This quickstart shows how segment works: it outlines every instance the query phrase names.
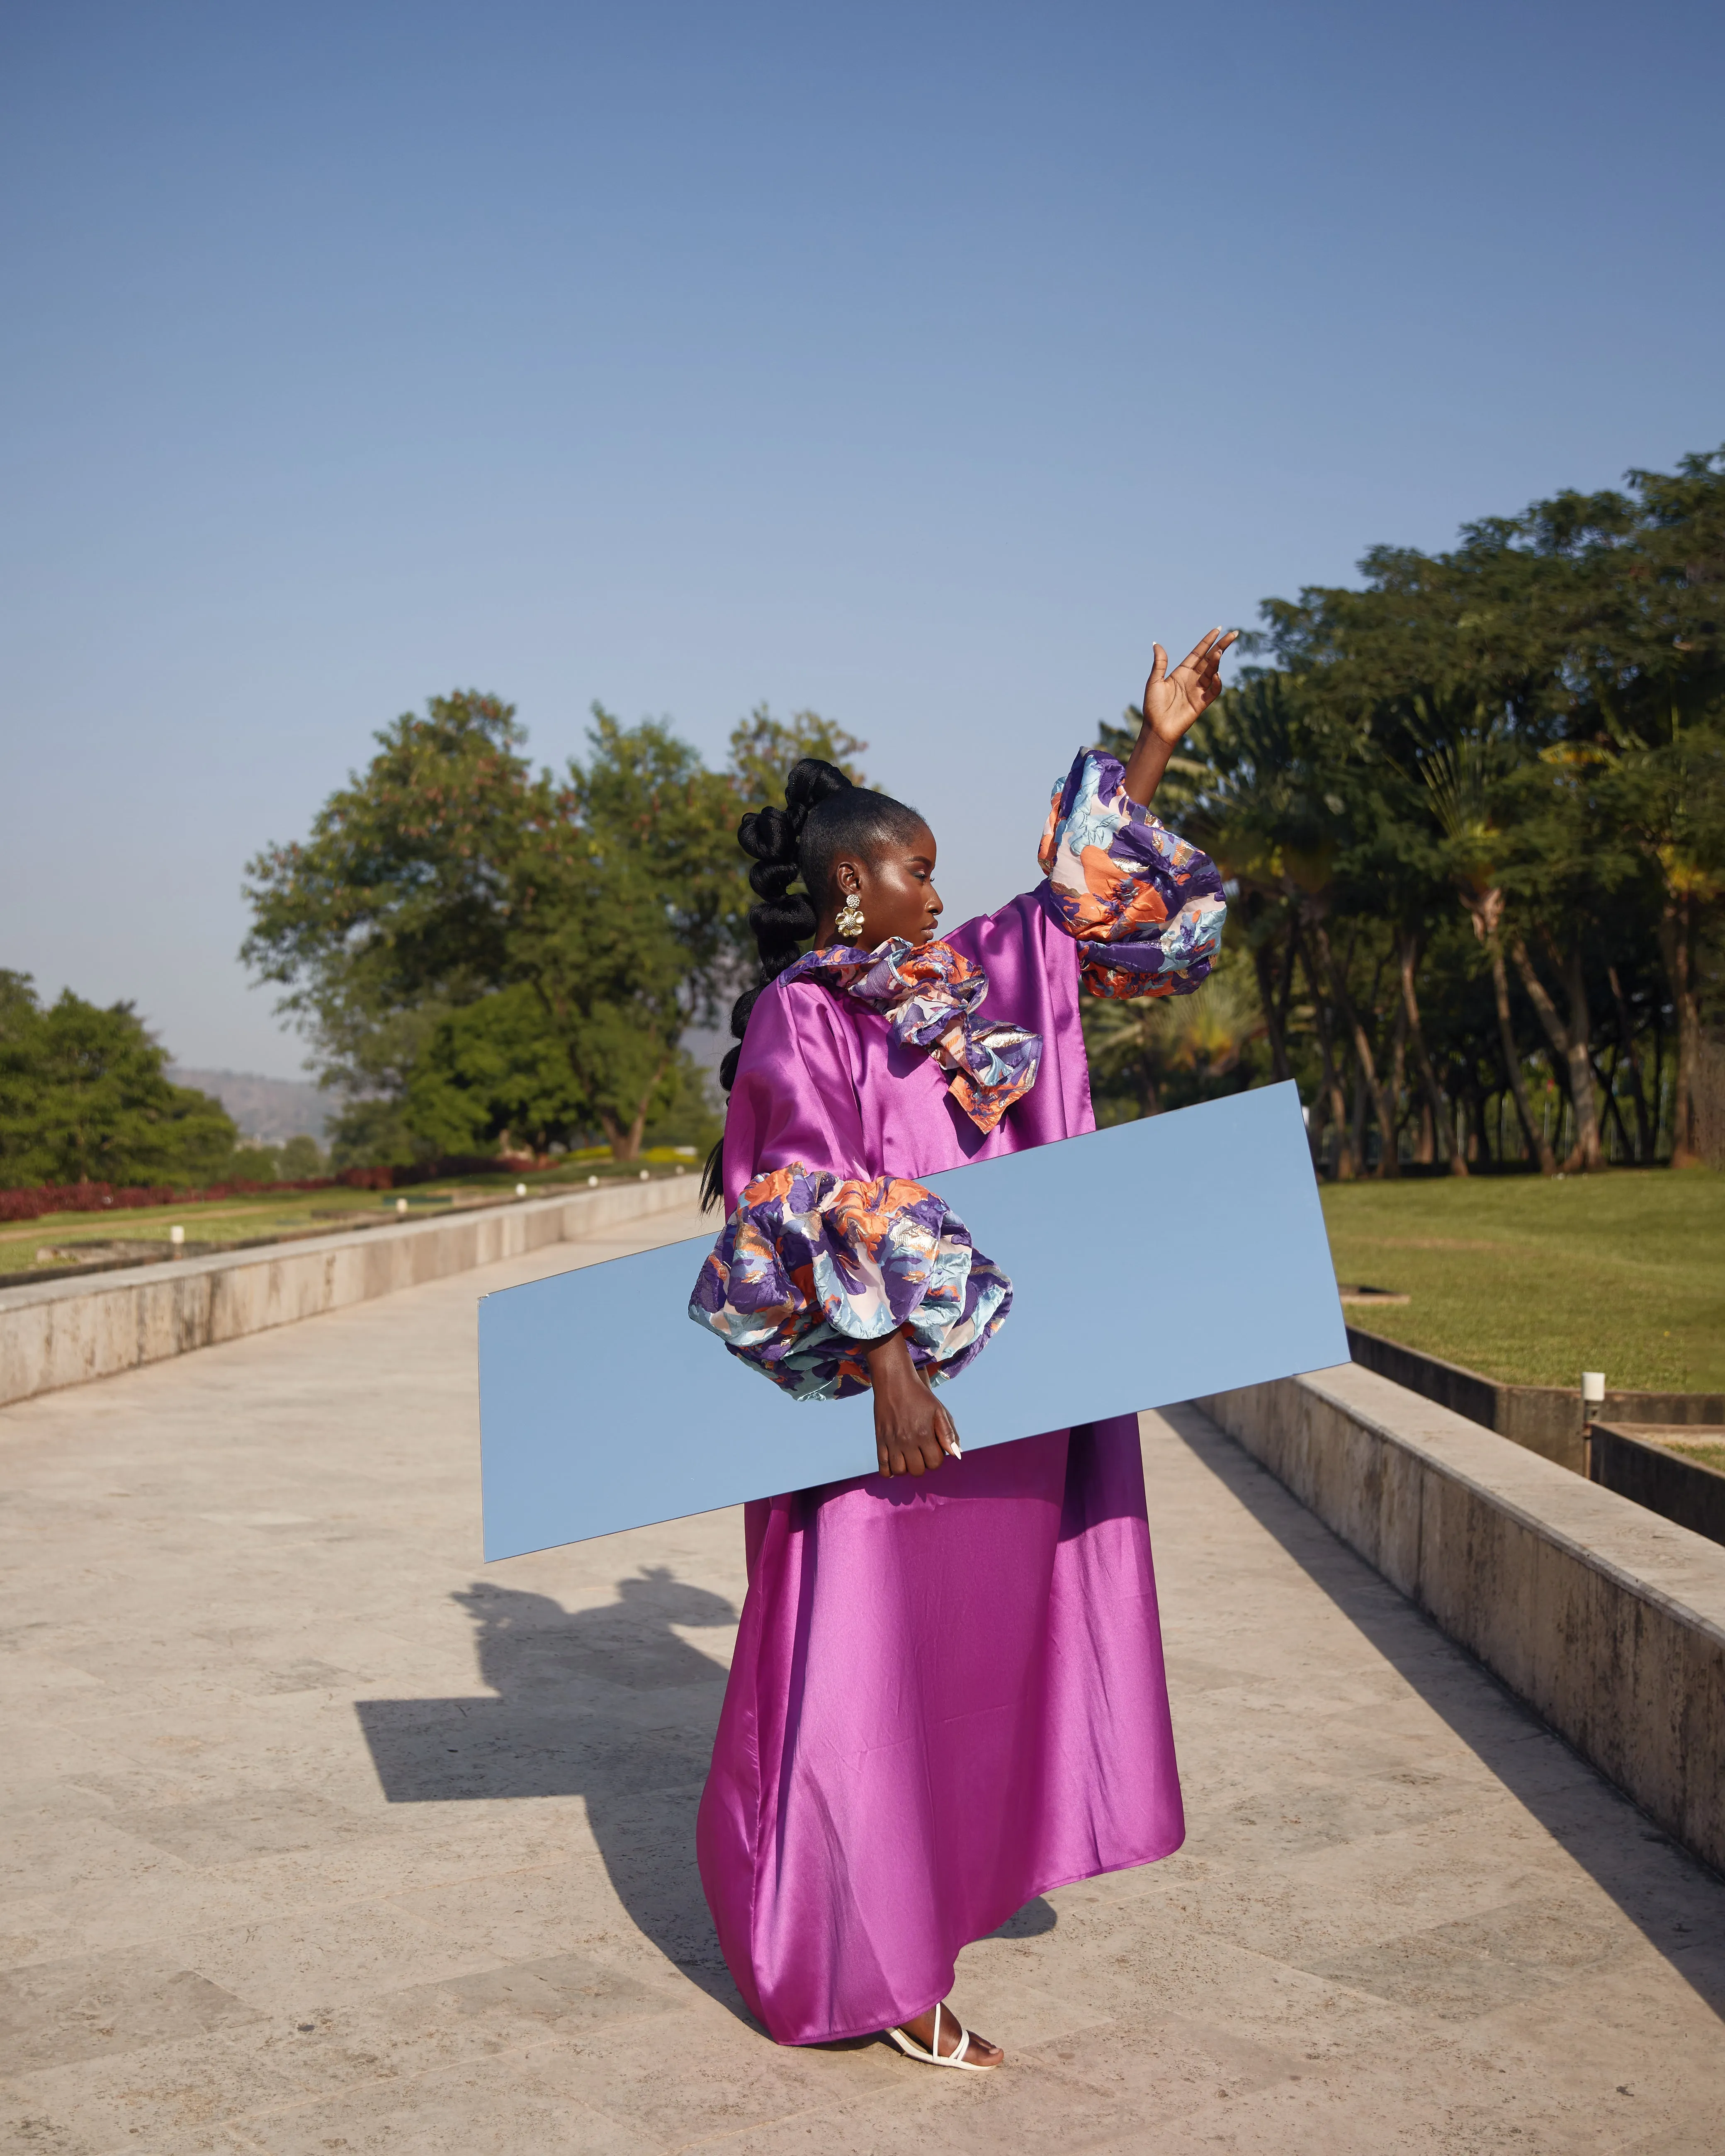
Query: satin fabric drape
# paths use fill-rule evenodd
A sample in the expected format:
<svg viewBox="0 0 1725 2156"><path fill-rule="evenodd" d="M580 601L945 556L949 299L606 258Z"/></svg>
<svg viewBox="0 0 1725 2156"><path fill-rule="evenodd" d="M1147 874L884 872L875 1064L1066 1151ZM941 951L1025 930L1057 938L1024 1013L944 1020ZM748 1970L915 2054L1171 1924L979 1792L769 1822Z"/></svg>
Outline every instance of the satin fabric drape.
<svg viewBox="0 0 1725 2156"><path fill-rule="evenodd" d="M700 1870L726 1958L745 2000L777 2041L807 2044L866 2033L916 2015L951 1989L957 1953L1049 1887L1168 1854L1183 1836L1135 1420L1124 1418L971 1453L914 1481L869 1476L747 1507L748 1591L697 1830ZM985 1138L947 1096L946 1075L924 1054L894 1045L886 1019L809 981L768 988L752 1014L727 1118L724 1164L727 1206L753 1173L797 1160L844 1173L916 1176L1095 1127L1078 1014L1079 950L1035 891L947 937L989 974L986 1016L1034 1028L1045 1043L1036 1086ZM1107 1233L1106 1193L1076 1191L1073 1219ZM963 1378L946 1397L963 1434ZM1048 1343L1051 1354L1094 1352L1076 1340ZM1073 1262L1086 1261L1083 1234L1073 1235Z"/></svg>

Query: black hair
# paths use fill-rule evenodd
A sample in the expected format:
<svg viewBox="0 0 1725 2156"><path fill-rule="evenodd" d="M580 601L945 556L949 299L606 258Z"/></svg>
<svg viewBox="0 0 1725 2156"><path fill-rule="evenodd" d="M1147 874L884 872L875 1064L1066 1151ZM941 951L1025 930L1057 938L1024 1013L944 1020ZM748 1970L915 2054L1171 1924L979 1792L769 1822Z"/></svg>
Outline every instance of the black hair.
<svg viewBox="0 0 1725 2156"><path fill-rule="evenodd" d="M787 775L785 808L768 805L744 815L738 827L738 844L754 862L748 878L758 901L747 916L759 953L759 978L733 1005L730 1029L736 1043L720 1064L720 1081L727 1096L735 1081L748 1017L762 989L796 961L802 944L813 937L831 890L836 857L850 851L871 860L893 839L909 839L925 822L916 810L884 793L856 786L836 765L809 757L798 762ZM702 1210L709 1209L722 1198L722 1134L706 1160L702 1183Z"/></svg>

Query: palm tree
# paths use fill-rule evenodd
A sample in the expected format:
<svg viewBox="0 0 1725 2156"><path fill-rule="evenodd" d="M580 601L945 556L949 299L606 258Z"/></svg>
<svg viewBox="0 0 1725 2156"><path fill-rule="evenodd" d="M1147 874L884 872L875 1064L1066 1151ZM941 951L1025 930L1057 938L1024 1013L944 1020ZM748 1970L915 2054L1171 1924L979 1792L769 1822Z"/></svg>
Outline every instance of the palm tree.
<svg viewBox="0 0 1725 2156"><path fill-rule="evenodd" d="M1092 1068L1102 1077L1128 1070L1133 1074L1145 1114L1158 1112L1160 1087L1176 1075L1189 1077L1203 1091L1235 1071L1248 1045L1267 1029L1252 985L1238 958L1227 955L1195 993L1127 1000L1101 1000L1087 1004L1086 1033Z"/></svg>
<svg viewBox="0 0 1725 2156"><path fill-rule="evenodd" d="M1222 870L1247 900L1249 935L1265 1023L1278 1075L1286 1073L1286 1022L1296 957L1311 987L1326 1109L1341 1138L1335 1173L1347 1180L1357 1171L1331 1015L1341 1019L1376 1114L1381 1138L1378 1173L1389 1178L1399 1173L1394 1103L1378 1073L1371 1040L1330 941L1328 926L1337 860L1347 836L1343 775L1363 752L1363 730L1336 717L1301 691L1299 678L1280 670L1250 670L1208 713L1202 746L1207 770L1189 820ZM1275 980L1274 947L1280 938L1285 956L1279 987ZM1321 1142L1322 1123L1313 1132L1314 1148Z"/></svg>
<svg viewBox="0 0 1725 2156"><path fill-rule="evenodd" d="M1424 698L1414 699L1427 730L1419 762L1434 816L1449 846L1452 877L1490 963L1502 1060L1524 1133L1544 1175L1556 1173L1556 1159L1532 1114L1512 1020L1502 932L1504 899L1499 873L1502 842L1492 817L1492 793L1503 753L1499 728L1481 702L1475 704L1470 725L1443 729L1447 739L1433 739L1435 710Z"/></svg>

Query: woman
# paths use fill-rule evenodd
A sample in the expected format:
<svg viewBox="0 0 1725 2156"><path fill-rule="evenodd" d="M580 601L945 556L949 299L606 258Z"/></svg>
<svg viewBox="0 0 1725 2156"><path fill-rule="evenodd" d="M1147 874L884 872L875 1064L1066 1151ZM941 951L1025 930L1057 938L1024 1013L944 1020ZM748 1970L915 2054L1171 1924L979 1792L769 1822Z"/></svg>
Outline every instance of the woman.
<svg viewBox="0 0 1725 2156"><path fill-rule="evenodd" d="M1224 911L1214 867L1147 813L1174 746L1218 693L1219 659L1235 638L1216 630L1172 675L1158 644L1131 760L1081 752L1050 805L1038 889L937 940L935 839L919 814L810 759L789 774L787 807L744 818L764 983L737 1006L725 1137L708 1166L709 1203L721 1188L729 1218L690 1306L737 1353L803 1399L872 1390L880 1474L747 1507L747 1594L697 1830L699 1866L728 1965L748 2006L780 2043L817 2043L885 2030L910 2056L947 2067L987 2070L1004 2057L946 2006L957 1951L1051 1887L1168 1854L1183 1838L1135 1418L1121 1418L962 1455L952 1419L931 1388L964 1367L1007 1315L1010 1282L917 1177L1094 1128L1077 997L1185 993L1209 971ZM1106 1218L1105 1194L1074 1194L1081 1218Z"/></svg>

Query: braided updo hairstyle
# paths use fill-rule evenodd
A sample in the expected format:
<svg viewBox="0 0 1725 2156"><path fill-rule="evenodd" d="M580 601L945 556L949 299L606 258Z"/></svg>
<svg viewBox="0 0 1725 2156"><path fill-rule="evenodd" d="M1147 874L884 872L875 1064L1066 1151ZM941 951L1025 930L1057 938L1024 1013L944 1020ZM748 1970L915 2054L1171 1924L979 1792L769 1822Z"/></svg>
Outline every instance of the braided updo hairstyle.
<svg viewBox="0 0 1725 2156"><path fill-rule="evenodd" d="M747 916L759 952L759 981L738 998L732 1012L731 1031L736 1042L720 1064L719 1079L727 1096L735 1082L747 1019L763 988L796 961L802 945L812 938L831 890L835 859L840 852L854 853L870 861L892 840L907 840L924 825L920 814L890 796L855 785L836 765L810 757L798 761L787 775L785 808L768 805L744 815L738 827L738 844L753 861L748 878L758 901ZM722 1136L706 1159L701 1190L703 1210L722 1199Z"/></svg>

